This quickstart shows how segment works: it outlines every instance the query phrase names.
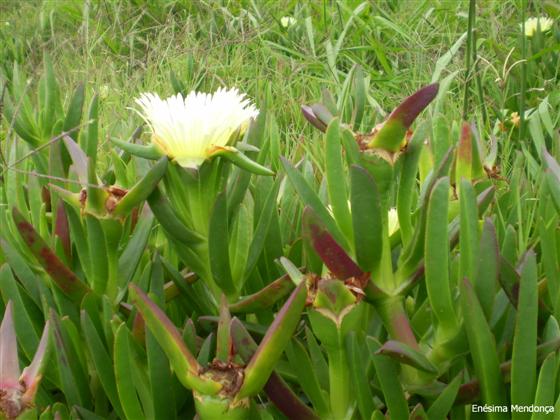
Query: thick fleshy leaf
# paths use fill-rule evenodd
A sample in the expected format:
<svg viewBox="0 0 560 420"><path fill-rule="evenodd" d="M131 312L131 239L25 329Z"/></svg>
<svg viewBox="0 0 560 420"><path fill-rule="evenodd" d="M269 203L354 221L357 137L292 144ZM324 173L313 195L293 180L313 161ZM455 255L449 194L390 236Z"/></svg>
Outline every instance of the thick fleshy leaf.
<svg viewBox="0 0 560 420"><path fill-rule="evenodd" d="M361 277L364 273L348 255L345 250L341 247L330 233L312 208L308 206L304 209L303 218L303 224L304 234L308 239L317 253L329 269L338 279L343 280L353 277Z"/></svg>
<svg viewBox="0 0 560 420"><path fill-rule="evenodd" d="M427 412L429 418L437 419L441 419L445 418L451 409L455 400L460 385L463 374L460 373L450 382L437 398L430 406Z"/></svg>
<svg viewBox="0 0 560 420"><path fill-rule="evenodd" d="M298 339L293 339L291 343L286 349L286 353L291 366L296 374L299 384L311 402L315 410L322 419L329 414L328 401L328 395L326 391L322 389L317 374L311 359L304 345ZM328 373L328 369L325 371Z"/></svg>
<svg viewBox="0 0 560 420"><path fill-rule="evenodd" d="M53 326L53 355L56 359L57 368L60 380L60 387L68 404L84 406L90 408L92 405L92 398L89 387L88 379L80 357L69 333L70 325L74 326L71 320L64 324L54 310L50 310L50 320Z"/></svg>
<svg viewBox="0 0 560 420"><path fill-rule="evenodd" d="M142 179L131 188L117 204L112 211L113 216L127 216L132 210L136 206L143 202L152 192L166 171L168 163L167 157L162 157L146 174Z"/></svg>
<svg viewBox="0 0 560 420"><path fill-rule="evenodd" d="M319 197L312 188L302 174L297 171L287 159L281 158L283 166L290 181L302 200L307 206L311 207L321 220L338 243L345 245L347 241L326 208L321 201Z"/></svg>
<svg viewBox="0 0 560 420"><path fill-rule="evenodd" d="M275 215L277 218L278 211L277 204L278 190L280 186L280 182L281 178L278 178L272 185L267 195L255 229L248 253L247 260L245 265L243 277L248 279L253 272L267 244L268 233L271 228Z"/></svg>
<svg viewBox="0 0 560 420"><path fill-rule="evenodd" d="M397 192L397 207L398 217L403 245L406 246L410 240L413 232L413 228L411 218L413 197L416 186L418 169L418 165L421 153L424 147L424 142L428 133L429 123L424 123L417 127L402 157L402 163Z"/></svg>
<svg viewBox="0 0 560 420"><path fill-rule="evenodd" d="M228 308L227 298L222 294L219 319L216 336L217 337L216 346L216 359L226 363L229 361L232 355L232 343L230 329L231 319L231 315Z"/></svg>
<svg viewBox="0 0 560 420"><path fill-rule="evenodd" d="M154 219L152 215L140 218L135 228L133 233L118 260L118 286L122 289L124 289L132 278L137 268L148 242L152 228Z"/></svg>
<svg viewBox="0 0 560 420"><path fill-rule="evenodd" d="M305 275L288 259L284 257L280 257L279 261L282 266L292 282L297 286L298 285L305 280Z"/></svg>
<svg viewBox="0 0 560 420"><path fill-rule="evenodd" d="M430 196L427 216L425 246L425 273L426 285L431 306L439 325L445 330L446 334L452 335L456 330L458 323L453 303L451 287L449 280L449 270L448 209L449 179L446 177L441 179L436 183Z"/></svg>
<svg viewBox="0 0 560 420"><path fill-rule="evenodd" d="M476 374L480 382L483 397L486 404L499 406L506 405L505 390L500 370L499 362L494 337L487 322L482 309L471 284L466 279L461 282L461 290L460 297L464 318L464 324L475 369ZM498 419L507 418L507 415L498 412L489 414L489 419Z"/></svg>
<svg viewBox="0 0 560 420"><path fill-rule="evenodd" d="M370 272L374 271L378 265L382 254L382 238L383 230L381 208L381 199L375 182L368 171L356 165L352 165L350 172L351 176L351 195L352 217L356 255L358 263L363 270Z"/></svg>
<svg viewBox="0 0 560 420"><path fill-rule="evenodd" d="M148 370L150 397L152 401L154 416L158 418L173 420L176 418L175 400L176 400L173 390L176 381L171 371L168 359L164 351L152 333L147 330L145 341L148 366ZM147 406L143 404L145 411Z"/></svg>
<svg viewBox="0 0 560 420"><path fill-rule="evenodd" d="M284 275L269 284L259 291L247 296L244 296L234 303L229 305L229 309L231 313L253 313L264 309L269 308L292 291L294 287L294 284L288 275Z"/></svg>
<svg viewBox="0 0 560 420"><path fill-rule="evenodd" d="M554 389L555 391L555 376L558 364L554 353L550 353L546 358L541 366L539 376L534 403L534 406L539 407L551 406L555 403L554 399L555 397ZM551 417L543 412L533 414L532 420L546 420Z"/></svg>
<svg viewBox="0 0 560 420"><path fill-rule="evenodd" d="M132 283L129 288L132 300L142 315L146 324L157 340L160 345L166 353L177 376L184 386L204 394L212 395L216 393L221 389L221 385L211 380L199 378L199 374L202 372L202 368L196 359L187 348L178 330L160 308L139 288Z"/></svg>
<svg viewBox="0 0 560 420"><path fill-rule="evenodd" d="M316 419L318 418L309 407L302 403L277 372L272 372L264 388L268 396L281 412L289 418L300 419L304 420L309 419ZM240 355L245 362L249 361L257 349L257 344L243 325L236 317L231 320L231 332L236 354Z"/></svg>
<svg viewBox="0 0 560 420"><path fill-rule="evenodd" d="M351 242L353 234L352 227L352 219L350 213L346 180L346 172L343 163L343 155L342 151L340 127L339 119L335 118L329 124L326 135L325 156L325 165L328 193L334 217L340 229Z"/></svg>
<svg viewBox="0 0 560 420"><path fill-rule="evenodd" d="M356 332L352 331L346 338L346 347L349 367L351 379L353 383L353 389L356 395L359 411L363 418L368 418L373 411L375 406L369 383L368 370L364 368L368 363L369 358L363 344L363 339L359 340Z"/></svg>
<svg viewBox="0 0 560 420"><path fill-rule="evenodd" d="M73 300L78 301L89 291L89 287L82 282L56 255L47 245L30 223L26 221L21 213L14 207L13 210L13 217L20 235L30 250L53 280L56 285L68 296Z"/></svg>
<svg viewBox="0 0 560 420"><path fill-rule="evenodd" d="M232 276L228 241L230 229L229 231L227 200L226 192L224 191L218 195L213 208L210 220L208 239L208 244L210 263L212 274L216 283L228 296L236 293L236 288Z"/></svg>
<svg viewBox="0 0 560 420"><path fill-rule="evenodd" d="M490 319L494 302L499 270L499 251L495 228L490 218L486 218L483 225L475 271L476 275L473 276L473 284L479 300L487 318Z"/></svg>
<svg viewBox="0 0 560 420"><path fill-rule="evenodd" d="M307 293L306 285L303 281L294 291L278 313L258 347L245 370L245 379L235 399L239 399L257 394L264 386L268 380L271 373L289 341L298 323L306 301Z"/></svg>
<svg viewBox="0 0 560 420"><path fill-rule="evenodd" d="M56 219L54 231L55 236L59 238L65 256L67 261L71 261L71 245L70 234L68 220L65 207L63 202L59 201L57 206L56 213Z"/></svg>
<svg viewBox="0 0 560 420"><path fill-rule="evenodd" d="M142 145L129 142L125 141L112 137L111 136L110 141L123 150L135 156L151 160L156 160L160 159L163 155L161 151L154 144L146 145Z"/></svg>
<svg viewBox="0 0 560 420"><path fill-rule="evenodd" d="M302 113L305 119L310 122L313 126L320 130L320 131L325 132L326 130L327 125L320 120L315 114L313 111L312 107L306 105L302 105L301 108Z"/></svg>
<svg viewBox="0 0 560 420"><path fill-rule="evenodd" d="M475 191L471 183L466 178L462 178L456 182L460 187L459 192L460 218L460 268L459 272L461 277L465 277L474 280L474 275L477 264L476 261L478 254L478 222Z"/></svg>
<svg viewBox="0 0 560 420"><path fill-rule="evenodd" d="M408 418L408 406L404 392L399 381L398 368L398 363L384 355L376 354L380 347L380 343L373 337L367 337L366 341L371 354L371 356L385 399L385 404L387 405L391 418L400 419L404 419Z"/></svg>
<svg viewBox="0 0 560 420"><path fill-rule="evenodd" d="M531 251L526 256L521 275L515 330L513 341L511 378L511 403L523 406L531 405L533 401L537 378L536 365L537 354L538 302L537 271L536 255ZM523 417L513 412L513 419Z"/></svg>
<svg viewBox="0 0 560 420"><path fill-rule="evenodd" d="M93 364L95 371L108 398L119 417L123 417L123 413L118 394L112 360L99 333L90 317L86 311L82 309L81 314L81 326L85 339Z"/></svg>
<svg viewBox="0 0 560 420"><path fill-rule="evenodd" d="M150 208L156 217L158 221L165 230L165 232L175 239L186 245L190 245L201 242L202 238L195 232L189 229L183 224L175 213L168 200L157 187L156 187L147 198Z"/></svg>
<svg viewBox="0 0 560 420"><path fill-rule="evenodd" d="M16 334L14 325L13 314L13 305L11 301L8 301L0 327L0 390L15 389L19 389L19 384L20 372L18 355Z"/></svg>
<svg viewBox="0 0 560 420"><path fill-rule="evenodd" d="M38 346L32 361L30 365L24 369L19 380L25 384L25 392L22 398L25 403L29 404L33 403L41 380L49 358L51 346L50 331L50 322L47 320Z"/></svg>
<svg viewBox="0 0 560 420"><path fill-rule="evenodd" d="M393 358L399 362L410 365L425 372L434 374L438 372L437 367L432 364L422 353L401 342L394 340L386 341L376 353L386 355Z"/></svg>
<svg viewBox="0 0 560 420"><path fill-rule="evenodd" d="M274 175L274 171L259 164L251 159L243 153L235 148L230 146L225 146L227 147L220 148L220 150L212 154L214 156L221 156L225 158L231 162L235 165L249 172L253 173L257 175L270 176Z"/></svg>
<svg viewBox="0 0 560 420"><path fill-rule="evenodd" d="M124 323L117 329L114 345L114 365L116 385L119 397L126 419L132 420L146 418L137 397L136 388L133 378L132 371L133 367L132 360L134 356L131 349L128 329Z"/></svg>
<svg viewBox="0 0 560 420"><path fill-rule="evenodd" d="M86 185L88 181L87 166L87 156L77 143L69 136L64 136L63 139L64 143L73 163L73 168L76 173L79 181L82 185Z"/></svg>
<svg viewBox="0 0 560 420"><path fill-rule="evenodd" d="M426 223L429 198L436 183L441 177L445 177L448 173L452 161L453 153L453 148L449 148L439 165L434 171L422 192L420 199L419 213L417 217L417 221L413 235L407 246L403 250L399 256L399 260L397 276L400 278L407 278L417 271L419 263L424 253Z"/></svg>
<svg viewBox="0 0 560 420"><path fill-rule="evenodd" d="M417 117L430 103L437 96L439 86L436 82L421 89L403 101L389 116L381 128L375 135L368 145L369 148L374 148L383 149L392 152L397 152L399 149L407 131Z"/></svg>

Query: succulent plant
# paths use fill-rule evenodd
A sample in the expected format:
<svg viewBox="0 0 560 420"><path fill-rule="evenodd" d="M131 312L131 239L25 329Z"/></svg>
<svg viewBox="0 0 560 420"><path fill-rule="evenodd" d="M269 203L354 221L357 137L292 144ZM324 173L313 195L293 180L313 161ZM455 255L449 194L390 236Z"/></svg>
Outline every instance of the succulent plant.
<svg viewBox="0 0 560 420"><path fill-rule="evenodd" d="M540 150L546 171L524 201L520 186L528 181L521 157L516 160L510 183L492 173L493 158L473 123L455 123L446 138L434 134L433 108L441 107L438 83L426 86L407 98L381 123L366 113L364 73L359 67L352 68L344 85L351 92L323 93L323 103L302 107L303 116L322 133L316 159L297 155L280 158L278 125L272 124L273 104L266 97L260 111L229 119L222 136L202 135L195 151L181 135L142 144L142 127L136 128L126 141L113 134L106 155L100 154L99 99L94 94L86 116L81 114L87 90L78 86L65 109L48 59L38 109L21 89L23 77L16 67L8 103L25 103L22 114L9 107L6 115L23 141L7 144L8 165L22 164L28 173L10 172L1 180L0 305L4 313L0 330L0 407L5 418L168 419L197 416L201 419L290 418L299 419L466 418L470 405L560 408L558 397L559 297L558 219L560 215L558 150ZM179 96L178 115L167 115L169 102L154 99L147 117L149 136L161 136L169 126L153 127L153 119L165 115L168 125L183 118L190 102ZM200 117L201 129L220 129L222 121ZM510 415L495 411L488 418L505 418Z"/></svg>

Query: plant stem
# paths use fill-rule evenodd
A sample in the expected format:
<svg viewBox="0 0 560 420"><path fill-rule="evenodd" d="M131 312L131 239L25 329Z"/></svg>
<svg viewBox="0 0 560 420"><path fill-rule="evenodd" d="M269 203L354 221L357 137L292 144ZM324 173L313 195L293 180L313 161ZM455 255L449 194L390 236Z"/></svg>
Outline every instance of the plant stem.
<svg viewBox="0 0 560 420"><path fill-rule="evenodd" d="M417 350L419 349L417 341L411 328L409 320L404 308L402 297L399 296L395 297L391 297L381 300L376 306L376 307L389 334L392 338L408 345L412 348Z"/></svg>
<svg viewBox="0 0 560 420"><path fill-rule="evenodd" d="M350 403L350 378L349 374L345 348L341 338L339 338L339 344L336 348L328 349L330 394L331 410L332 414L335 419L343 419L348 411Z"/></svg>

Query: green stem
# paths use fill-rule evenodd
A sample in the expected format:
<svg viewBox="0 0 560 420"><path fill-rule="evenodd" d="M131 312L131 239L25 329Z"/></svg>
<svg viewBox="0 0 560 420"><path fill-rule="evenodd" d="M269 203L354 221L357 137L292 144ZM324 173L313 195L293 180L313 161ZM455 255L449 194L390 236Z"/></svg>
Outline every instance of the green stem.
<svg viewBox="0 0 560 420"><path fill-rule="evenodd" d="M331 410L332 414L335 419L344 419L350 407L350 378L345 348L343 343L339 339L339 345L335 348L327 350L329 363L329 373L330 395Z"/></svg>
<svg viewBox="0 0 560 420"><path fill-rule="evenodd" d="M377 303L376 307L389 334L392 338L408 345L412 348L418 350L419 348L403 305L403 298L399 296L395 297L391 297L381 300Z"/></svg>

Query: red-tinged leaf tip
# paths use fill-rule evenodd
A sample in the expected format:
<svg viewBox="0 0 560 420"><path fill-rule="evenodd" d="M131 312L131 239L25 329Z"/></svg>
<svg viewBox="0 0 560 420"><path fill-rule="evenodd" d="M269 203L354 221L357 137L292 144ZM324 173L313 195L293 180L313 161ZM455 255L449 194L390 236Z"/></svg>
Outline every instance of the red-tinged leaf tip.
<svg viewBox="0 0 560 420"><path fill-rule="evenodd" d="M13 315L13 305L12 301L8 301L0 328L0 390L20 389L19 379L20 375L17 347L17 343Z"/></svg>
<svg viewBox="0 0 560 420"><path fill-rule="evenodd" d="M343 280L353 277L361 277L364 273L352 259L348 255L345 250L341 247L327 230L311 207L305 207L303 217L304 233L311 242L313 247L324 263L336 278Z"/></svg>
<svg viewBox="0 0 560 420"><path fill-rule="evenodd" d="M37 349L30 365L24 369L20 379L25 385L25 392L22 398L24 404L29 405L33 403L39 385L42 377L42 373L46 365L47 359L48 359L50 339L50 321L47 320Z"/></svg>
<svg viewBox="0 0 560 420"><path fill-rule="evenodd" d="M152 301L144 291L140 289L137 285L131 283L130 288L132 300L150 329L154 330L154 323L159 322L160 326L173 341L188 362L190 367L194 373L198 373L201 369L201 367L193 356L184 345L180 334L176 327L159 306Z"/></svg>
<svg viewBox="0 0 560 420"><path fill-rule="evenodd" d="M311 107L306 105L302 105L301 108L302 113L305 119L308 121L315 127L323 132L325 132L327 126L317 118Z"/></svg>
<svg viewBox="0 0 560 420"><path fill-rule="evenodd" d="M417 117L432 101L437 95L439 88L439 83L434 83L422 88L406 99L392 112L388 118L388 122L394 119L398 120L408 129Z"/></svg>
<svg viewBox="0 0 560 420"><path fill-rule="evenodd" d="M38 234L30 223L26 221L22 214L14 207L12 212L14 221L18 229L20 235L32 253L59 288L72 299L80 300L90 290L56 255L47 245L40 235Z"/></svg>
<svg viewBox="0 0 560 420"><path fill-rule="evenodd" d="M189 351L178 330L172 322L160 308L136 285L130 284L129 288L132 301L142 315L146 324L168 357L178 378L185 387L206 395L213 395L220 391L222 385L208 378L201 377L202 372L202 368L195 357Z"/></svg>
<svg viewBox="0 0 560 420"><path fill-rule="evenodd" d="M268 380L278 360L281 356L285 347L290 340L293 333L296 328L305 305L307 296L307 287L305 282L301 282L293 292L278 313L255 352L245 370L245 377L242 385L236 397L237 400L250 396L255 395L260 392Z"/></svg>
<svg viewBox="0 0 560 420"><path fill-rule="evenodd" d="M373 149L380 150L391 153L391 162L395 159L396 154L403 145L407 131L417 117L429 104L436 96L440 85L436 83L427 86L421 89L406 99L391 113L387 119L375 133L372 138L367 147Z"/></svg>

